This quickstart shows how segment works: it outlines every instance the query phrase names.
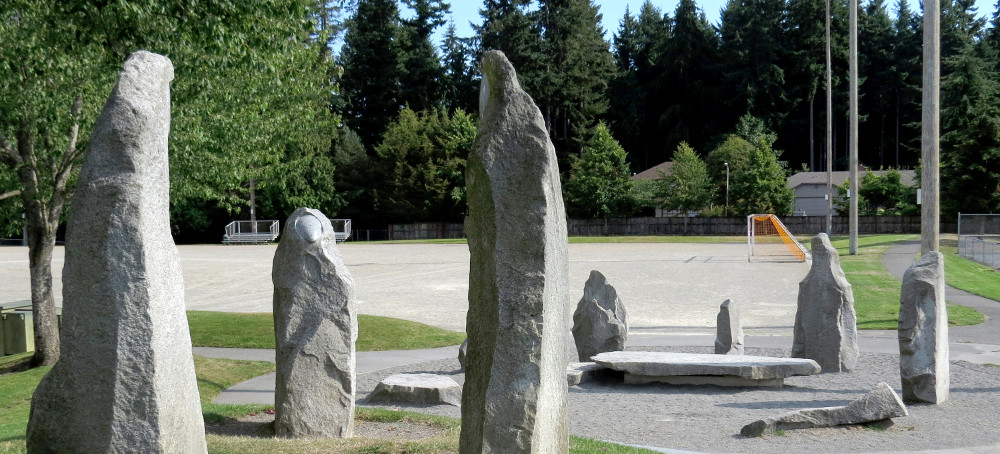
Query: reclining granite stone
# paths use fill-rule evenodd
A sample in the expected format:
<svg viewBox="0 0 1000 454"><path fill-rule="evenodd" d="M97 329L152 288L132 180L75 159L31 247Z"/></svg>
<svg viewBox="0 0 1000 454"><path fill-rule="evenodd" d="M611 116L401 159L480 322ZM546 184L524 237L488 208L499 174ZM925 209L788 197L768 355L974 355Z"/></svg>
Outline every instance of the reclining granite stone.
<svg viewBox="0 0 1000 454"><path fill-rule="evenodd" d="M353 436L355 397L355 344L358 333L354 282L336 247L335 232L329 220L320 211L300 207L289 218L274 257L272 275L274 288L273 309L276 343L275 434L282 437L349 437Z"/></svg>
<svg viewBox="0 0 1000 454"><path fill-rule="evenodd" d="M423 373L406 373L392 375L380 381L372 393L368 396L367 401L374 403L405 403L437 405L442 404L461 406L462 389L454 379L447 376Z"/></svg>
<svg viewBox="0 0 1000 454"><path fill-rule="evenodd" d="M183 280L178 254L170 233L168 141L170 130L170 83L173 78L173 66L168 58L141 50L129 56L92 132L89 152L82 167L67 224L63 286L62 357L34 390L26 437L28 453L93 453L97 452L204 453L207 449L184 300Z"/></svg>
<svg viewBox="0 0 1000 454"><path fill-rule="evenodd" d="M781 386L785 378L790 376L811 375L821 372L817 362L807 359L766 357L743 355L729 355L653 352L622 351L602 353L593 357L594 362L605 368L625 372L625 383L655 383L731 386Z"/></svg>
<svg viewBox="0 0 1000 454"><path fill-rule="evenodd" d="M573 316L573 326L572 330L580 361L585 362L598 353L623 350L627 339L628 327L626 311L614 287L607 283L605 276L597 270L592 270L584 288L584 294L578 304Z"/></svg>
<svg viewBox="0 0 1000 454"><path fill-rule="evenodd" d="M804 409L788 413L777 417L756 421L743 427L740 434L747 437L756 437L774 434L777 430L828 427L866 423L885 420L895 417L907 416L908 412L904 404L888 384L880 382L871 392L845 406Z"/></svg>
<svg viewBox="0 0 1000 454"><path fill-rule="evenodd" d="M480 118L476 142L468 161L466 177L468 206L466 225L470 255L469 306L466 325L469 339L463 395L460 446L461 453L568 453L567 351L568 321L568 246L566 220L556 156L540 111L521 88L513 67L500 51L485 51L481 61Z"/></svg>

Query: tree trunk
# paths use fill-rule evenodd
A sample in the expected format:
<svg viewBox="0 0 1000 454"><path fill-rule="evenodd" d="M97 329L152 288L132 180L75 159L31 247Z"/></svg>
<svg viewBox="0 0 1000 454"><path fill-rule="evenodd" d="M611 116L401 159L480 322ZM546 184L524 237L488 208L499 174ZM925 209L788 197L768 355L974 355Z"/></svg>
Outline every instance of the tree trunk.
<svg viewBox="0 0 1000 454"><path fill-rule="evenodd" d="M58 320L52 291L53 285L51 262L59 219L47 223L35 215L26 220L28 227L29 263L35 344L35 352L31 362L32 367L54 365L60 357L60 349Z"/></svg>

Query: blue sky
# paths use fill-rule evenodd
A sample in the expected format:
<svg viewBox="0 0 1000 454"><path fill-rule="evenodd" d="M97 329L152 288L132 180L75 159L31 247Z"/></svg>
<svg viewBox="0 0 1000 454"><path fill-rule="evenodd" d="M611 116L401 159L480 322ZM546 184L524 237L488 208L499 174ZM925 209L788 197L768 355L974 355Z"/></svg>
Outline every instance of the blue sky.
<svg viewBox="0 0 1000 454"><path fill-rule="evenodd" d="M600 11L603 15L603 24L605 31L605 38L609 41L616 30L627 6L633 14L637 14L645 0L599 0L594 2L600 6ZM470 21L479 24L482 20L478 14L483 2L476 0L451 0L451 9L458 35L464 37L472 36L473 32L469 24ZM725 5L726 0L695 0L699 7L703 9L710 23L718 25L720 12ZM991 17L995 6L995 0L976 0L979 16ZM653 4L672 16L678 2L677 0L653 0ZM897 0L886 0L893 16ZM912 10L918 10L917 0L908 0ZM868 0L860 0L863 5Z"/></svg>

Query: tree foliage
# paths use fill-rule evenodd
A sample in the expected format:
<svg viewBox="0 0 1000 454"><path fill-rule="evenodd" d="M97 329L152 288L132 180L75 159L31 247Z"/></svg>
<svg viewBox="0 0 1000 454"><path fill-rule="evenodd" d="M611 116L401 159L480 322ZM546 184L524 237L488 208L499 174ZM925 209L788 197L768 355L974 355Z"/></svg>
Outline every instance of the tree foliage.
<svg viewBox="0 0 1000 454"><path fill-rule="evenodd" d="M705 163L690 146L682 142L674 153L670 174L662 174L657 180L657 197L663 209L676 211L681 215L700 210L707 207L712 203L714 195L714 185L710 177Z"/></svg>
<svg viewBox="0 0 1000 454"><path fill-rule="evenodd" d="M571 168L569 177L566 181L563 190L567 212L571 217L602 218L627 215L631 213L630 175L624 150L612 136L607 126L602 122L596 126L593 134L580 155L571 157Z"/></svg>
<svg viewBox="0 0 1000 454"><path fill-rule="evenodd" d="M782 152L772 149L777 136L764 126L762 120L745 114L740 120L735 133L731 134L720 146L711 152L706 160L716 188L716 202L719 206L725 203L726 161L729 165L729 215L746 215L758 213L770 213L782 216L791 214L793 193L786 185L786 163L778 159Z"/></svg>
<svg viewBox="0 0 1000 454"><path fill-rule="evenodd" d="M916 187L906 187L902 182L901 174L898 170L892 169L881 175L868 171L864 173L859 185L858 211L860 215L866 216L883 215L919 215L920 209L916 204ZM840 216L848 216L849 210L849 197L850 179L837 188L839 199L834 201L835 209Z"/></svg>
<svg viewBox="0 0 1000 454"><path fill-rule="evenodd" d="M377 203L391 222L419 222L423 221L452 222L461 220L465 213L464 175L466 162L476 136L476 125L470 116L460 109L450 116L444 109L417 112L405 107L397 119L390 125L383 141L376 148L385 182L377 193Z"/></svg>

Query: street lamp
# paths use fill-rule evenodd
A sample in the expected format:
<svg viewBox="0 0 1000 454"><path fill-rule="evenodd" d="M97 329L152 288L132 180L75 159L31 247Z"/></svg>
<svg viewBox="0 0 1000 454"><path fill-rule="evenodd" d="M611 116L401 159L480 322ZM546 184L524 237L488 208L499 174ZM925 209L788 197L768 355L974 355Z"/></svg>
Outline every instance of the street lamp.
<svg viewBox="0 0 1000 454"><path fill-rule="evenodd" d="M728 162L724 162L724 164L726 168L726 199L725 216L729 217L728 216L729 196L729 166Z"/></svg>

